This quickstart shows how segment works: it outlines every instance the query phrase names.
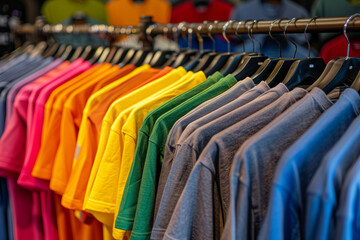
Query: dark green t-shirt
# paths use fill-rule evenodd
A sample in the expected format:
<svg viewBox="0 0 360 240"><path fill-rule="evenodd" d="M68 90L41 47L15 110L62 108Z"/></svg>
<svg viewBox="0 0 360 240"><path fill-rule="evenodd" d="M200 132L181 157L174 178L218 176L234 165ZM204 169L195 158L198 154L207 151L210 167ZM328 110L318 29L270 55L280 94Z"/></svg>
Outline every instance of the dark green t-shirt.
<svg viewBox="0 0 360 240"><path fill-rule="evenodd" d="M135 217L138 194L140 187L144 164L148 147L149 138L155 123L160 116L181 104L187 100L211 86L222 79L223 75L217 72L207 78L207 80L193 88L173 98L150 111L146 116L139 131L137 141L134 158L132 164L125 187L121 203L120 210L122 213L121 217L117 218L117 221L122 223L120 229L127 230L132 230L133 225L133 221Z"/></svg>
<svg viewBox="0 0 360 240"><path fill-rule="evenodd" d="M136 182L136 186L140 185L140 190L129 188L127 193L130 198L123 197L114 227L125 230L132 230L130 229L125 229L127 221L133 224L131 239L149 239L151 234L155 201L156 197L157 184L161 168L164 152L164 146L168 135L173 125L177 120L202 103L224 92L236 84L237 81L231 76L222 79L216 83L169 111L159 117L156 122L151 133L145 161L142 172L142 178ZM129 219L129 215L127 213L129 207L133 209L136 205L136 210L135 219ZM127 201L136 199L138 201L135 201L127 202ZM141 171L141 169L136 171Z"/></svg>

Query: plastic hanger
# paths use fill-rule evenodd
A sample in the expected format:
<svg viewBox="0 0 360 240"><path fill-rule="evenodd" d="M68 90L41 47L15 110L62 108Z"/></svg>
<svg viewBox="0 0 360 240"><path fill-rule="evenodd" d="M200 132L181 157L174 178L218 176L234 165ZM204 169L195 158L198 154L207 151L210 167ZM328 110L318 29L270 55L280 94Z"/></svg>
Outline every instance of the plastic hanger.
<svg viewBox="0 0 360 240"><path fill-rule="evenodd" d="M82 46L78 46L75 50L71 57L69 61L72 62L79 58L84 49Z"/></svg>
<svg viewBox="0 0 360 240"><path fill-rule="evenodd" d="M291 66L283 82L290 90L300 85L311 85L314 81L318 79L324 70L326 65L323 59L319 57L311 58L310 53L311 48L310 43L307 37L307 29L310 23L319 17L313 17L308 23L305 28L304 34L308 47L308 57L304 59L300 59L295 61Z"/></svg>
<svg viewBox="0 0 360 240"><path fill-rule="evenodd" d="M159 50L154 53L148 55L144 62L150 64L150 66L155 67L160 67L164 65L170 58L174 52L175 51L169 50ZM151 38L150 41L152 38L152 28L151 27L146 30L146 37ZM165 36L167 38L168 27L166 27Z"/></svg>
<svg viewBox="0 0 360 240"><path fill-rule="evenodd" d="M247 53L245 50L245 43L243 39L239 36L238 32L239 28L243 22L244 21L239 21L241 22L238 22L235 32L235 34L242 43L243 48L243 52L241 53L235 54L231 56L227 64L221 69L219 71L225 76L236 70L240 64L244 56L249 56L256 55L258 54L253 52Z"/></svg>
<svg viewBox="0 0 360 240"><path fill-rule="evenodd" d="M54 56L54 58L60 58L61 56L64 52L66 48L66 46L67 45L64 44L60 45Z"/></svg>
<svg viewBox="0 0 360 240"><path fill-rule="evenodd" d="M87 45L89 46L86 46L80 57L81 58L85 60L88 60L91 52L93 51L93 47L91 45Z"/></svg>
<svg viewBox="0 0 360 240"><path fill-rule="evenodd" d="M59 47L60 46L56 43L54 43L50 45L42 55L45 59L46 58L53 56L56 52Z"/></svg>
<svg viewBox="0 0 360 240"><path fill-rule="evenodd" d="M211 52L203 52L199 54L196 58L185 66L185 68L186 70L195 72L200 71L205 69L215 57L217 54L215 50L215 44L216 44L215 40L211 34L211 32L214 26L215 23L216 25L216 22L214 22L214 24L212 23L211 22L208 28L208 35L211 40L213 44L213 48ZM189 43L190 45L190 40Z"/></svg>
<svg viewBox="0 0 360 240"><path fill-rule="evenodd" d="M286 40L294 45L295 49L294 53L293 58L289 59L285 58L280 59L277 63L274 69L267 79L265 80L267 84L271 87L275 87L275 86L283 81L290 68L292 64L292 63L296 61L295 56L296 58L297 47L296 43L292 40L287 37L286 32L288 26L292 21L296 20L296 18L292 18L294 19L289 20L284 29L283 33ZM278 22L280 23L282 19Z"/></svg>
<svg viewBox="0 0 360 240"><path fill-rule="evenodd" d="M126 48L119 47L116 52L111 62L111 64L115 65L116 64L117 64L123 60L129 50L130 49Z"/></svg>
<svg viewBox="0 0 360 240"><path fill-rule="evenodd" d="M281 49L281 45L279 41L272 36L271 32L274 25L277 21L279 21L285 18L277 18L279 19L275 19L271 24L269 28L269 32L268 33L270 38L274 41L275 41L279 48L279 57L281 58L275 58L271 59L269 58L264 61L259 68L251 77L256 84L260 83L263 80L267 79L273 71L276 65L281 59L282 54Z"/></svg>
<svg viewBox="0 0 360 240"><path fill-rule="evenodd" d="M349 22L354 18L360 16L360 14L357 13L349 17L349 18L344 25L344 35L346 39L348 45L347 52L347 56L344 58L339 58L334 60L332 64L331 69L324 73L319 77L321 81L317 81L308 88L311 89L314 87L318 87L322 89L325 93L329 93L331 90L340 85L344 85L349 86L355 81L358 74L358 70L360 66L360 58L349 58L350 48L350 42L347 33L347 27ZM328 66L324 69L327 70Z"/></svg>
<svg viewBox="0 0 360 240"><path fill-rule="evenodd" d="M104 49L104 47L103 46L99 46L95 51L94 55L90 58L92 59L89 59L90 64L94 64L100 57Z"/></svg>
<svg viewBox="0 0 360 240"><path fill-rule="evenodd" d="M110 47L108 47L104 48L104 49L97 62L97 63L101 64L104 63L110 52Z"/></svg>
<svg viewBox="0 0 360 240"><path fill-rule="evenodd" d="M115 56L115 52L116 53L118 48L116 47L112 47L110 50L110 51L105 61L106 63L110 63L114 57Z"/></svg>
<svg viewBox="0 0 360 240"><path fill-rule="evenodd" d="M258 42L259 46L260 54L253 56L244 56L239 66L235 71L235 72L231 73L238 81L242 80L247 77L252 75L257 71L259 67L267 58L267 57L261 55L261 44L259 40L254 37L251 36L252 34L254 24L258 21L254 20L253 20L251 24L247 26L248 30L248 34L249 38L252 42L253 46L253 52L255 48L254 41L254 39Z"/></svg>
<svg viewBox="0 0 360 240"><path fill-rule="evenodd" d="M41 56L44 52L48 46L46 42L42 41L38 43L29 54L34 57Z"/></svg>
<svg viewBox="0 0 360 240"><path fill-rule="evenodd" d="M211 61L211 63L208 67L204 69L204 72L206 76L209 76L213 74L217 71L219 70L227 64L227 62L232 54L230 51L230 42L226 35L226 30L229 25L234 21L232 20L228 20L230 21L227 21L223 28L223 30L222 34L227 43L228 52L219 54Z"/></svg>

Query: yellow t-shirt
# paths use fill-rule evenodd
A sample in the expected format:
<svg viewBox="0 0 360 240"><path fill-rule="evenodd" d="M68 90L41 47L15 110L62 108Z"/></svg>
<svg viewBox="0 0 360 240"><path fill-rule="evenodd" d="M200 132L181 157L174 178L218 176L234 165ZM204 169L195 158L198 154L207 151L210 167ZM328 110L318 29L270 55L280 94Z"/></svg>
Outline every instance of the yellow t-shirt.
<svg viewBox="0 0 360 240"><path fill-rule="evenodd" d="M108 84L109 79L108 77L120 70L118 66L114 66L109 68L108 68L96 77L92 76L87 79L87 82L80 86L69 95L63 107L60 129L60 143L57 150L52 172L50 183L50 189L61 195L64 193L71 170L75 152L77 135L82 116L82 113L88 99L96 86L101 83Z"/></svg>
<svg viewBox="0 0 360 240"><path fill-rule="evenodd" d="M119 148L120 150L115 152L107 151L106 152L103 158L109 161L118 162L120 158L120 168L117 185L116 208L116 212L118 212L123 194L127 179L132 163L134 157L137 139L137 134L139 131L143 121L148 112L167 101L180 94L193 88L207 79L203 72L198 72L194 74L188 74L183 78L173 84L156 96L146 99L134 106L126 121L123 125L117 125L118 121L116 120L112 127L108 143L115 147L109 149ZM113 227L113 233L113 237L117 239L123 239L129 232ZM114 219L113 226L115 223L115 217Z"/></svg>
<svg viewBox="0 0 360 240"><path fill-rule="evenodd" d="M96 66L74 78L63 84L54 90L49 97L45 105L44 114L44 121L41 142L47 144L41 144L41 146L34 166L32 172L32 176L41 179L50 180L54 161L60 140L60 125L63 106L69 95L80 86L84 84L92 76L97 76L103 72L110 68L110 64L102 64Z"/></svg>
<svg viewBox="0 0 360 240"><path fill-rule="evenodd" d="M117 178L108 174L112 173L114 169L108 169L109 166L106 163L102 169L103 162L102 162L108 139L111 127L117 117L125 110L141 101L145 98L157 93L183 77L187 73L184 68L180 67L172 71L168 74L148 84L125 96L119 99L113 103L107 112L103 120L98 150L95 159L88 184L84 201L84 210L92 213L97 219L111 227L113 223L113 217L116 204L116 185L106 181L115 179L117 183ZM94 198L89 195L92 193L93 186L97 188L95 192L100 192L104 196L95 195ZM108 180L104 181L99 181L99 179L103 178L108 175ZM101 186L106 184L105 188ZM98 185L101 189L97 189ZM114 193L111 189L114 189Z"/></svg>

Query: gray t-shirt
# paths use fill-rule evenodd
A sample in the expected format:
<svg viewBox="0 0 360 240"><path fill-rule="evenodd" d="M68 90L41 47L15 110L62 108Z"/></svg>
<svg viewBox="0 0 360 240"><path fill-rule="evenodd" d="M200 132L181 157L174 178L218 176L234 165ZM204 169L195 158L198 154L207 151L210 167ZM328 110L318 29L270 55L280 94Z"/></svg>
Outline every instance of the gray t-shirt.
<svg viewBox="0 0 360 240"><path fill-rule="evenodd" d="M245 142L236 154L232 167L231 178L231 192L230 207L222 239L255 239L260 229L260 225L264 218L266 213L271 185L274 175L275 169L280 158L287 148L293 144L318 118L323 112L329 108L332 104L323 91L315 87L310 93L263 129Z"/></svg>
<svg viewBox="0 0 360 240"><path fill-rule="evenodd" d="M166 180L163 184L165 188L164 193L159 196L159 188L157 195L157 200L159 200L159 208L155 221L152 234L152 239L162 239L165 229L166 229L178 199L184 187L193 167L201 152L213 135L229 127L265 107L276 100L288 90L284 84L280 84L274 88L261 94L268 86L263 82L240 96L239 98L227 104L221 108L195 121L195 122L202 121L196 131L192 134L183 142L182 147L178 149L175 159L166 171L168 173ZM224 111L224 116L218 115L218 111ZM162 167L162 174L165 172ZM205 121L210 118L209 122ZM188 125L189 128L193 123ZM217 117L213 118L214 114Z"/></svg>
<svg viewBox="0 0 360 240"><path fill-rule="evenodd" d="M192 134L185 130L191 126L194 122L201 121L200 127L211 121L218 118L235 109L251 101L265 92L270 89L268 85L264 82L261 83L239 96L238 98L228 103L224 102L223 106L201 117L193 122L188 125L185 129L181 135L178 140L174 151L171 149L174 149L173 144L175 143L167 144L166 143L164 159L161 171L160 178L158 185L157 196L155 210L155 218L158 211L159 206L160 202L167 179L174 159L180 146L180 140L182 141L187 138L183 138L185 131L188 137L188 135ZM174 138L171 140L175 140Z"/></svg>
<svg viewBox="0 0 360 240"><path fill-rule="evenodd" d="M274 102L239 122L213 136L201 154L192 171L171 218L169 225L165 232L164 239L219 239L220 237L215 234L220 227L220 220L218 208L223 214L227 212L227 207L229 202L230 194L229 178L230 168L234 155L239 148L247 139L260 130L298 100L305 96L306 90L298 88L289 93L285 94Z"/></svg>

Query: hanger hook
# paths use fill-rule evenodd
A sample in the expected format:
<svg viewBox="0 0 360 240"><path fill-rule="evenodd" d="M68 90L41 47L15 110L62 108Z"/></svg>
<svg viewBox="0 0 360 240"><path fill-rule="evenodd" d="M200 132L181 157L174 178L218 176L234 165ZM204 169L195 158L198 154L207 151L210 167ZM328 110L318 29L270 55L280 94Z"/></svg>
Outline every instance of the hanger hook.
<svg viewBox="0 0 360 240"><path fill-rule="evenodd" d="M152 34L153 29L155 28L157 24L153 24L149 26L146 30L146 37L149 41L153 42L153 37L151 36Z"/></svg>
<svg viewBox="0 0 360 240"><path fill-rule="evenodd" d="M239 36L238 31L238 30L241 25L242 21L239 21L237 24L236 31L235 29L235 34L239 39L242 43L243 48L243 52L245 52L245 44L243 38Z"/></svg>
<svg viewBox="0 0 360 240"><path fill-rule="evenodd" d="M252 43L253 48L253 52L255 52L255 48L254 41L250 33L250 26L249 25L247 26L248 32L248 36ZM246 27L246 23L249 21L254 21L252 20L245 20L244 23Z"/></svg>
<svg viewBox="0 0 360 240"><path fill-rule="evenodd" d="M312 21L317 21L315 20L319 17L317 16L316 16L312 18L307 24L305 28L304 35L305 38L308 46L308 58L310 58L310 56L311 46L307 36L307 31L308 27Z"/></svg>
<svg viewBox="0 0 360 240"><path fill-rule="evenodd" d="M223 31L222 34L227 43L228 53L230 53L230 48L231 48L229 39L228 39L226 35L226 31L227 27L235 20L231 20L227 21L223 27Z"/></svg>
<svg viewBox="0 0 360 240"><path fill-rule="evenodd" d="M186 22L182 21L184 22L180 22L177 26L177 31L179 35L181 34L181 37L184 38L184 36L182 32L181 31L180 33L180 29L182 31L182 29L186 24Z"/></svg>
<svg viewBox="0 0 360 240"><path fill-rule="evenodd" d="M279 56L281 59L282 55L281 45L280 43L277 39L272 36L271 32L274 25L278 20L280 24L281 20L285 20L288 18L277 18L279 19L275 19L271 24L269 30L269 35L272 40L276 42L279 48Z"/></svg>
<svg viewBox="0 0 360 240"><path fill-rule="evenodd" d="M254 40L258 42L259 48L259 53L261 56L261 43L253 34L253 28L255 24L257 24L258 21L261 21L259 20L253 20L253 22L251 26L251 35L252 35Z"/></svg>
<svg viewBox="0 0 360 240"><path fill-rule="evenodd" d="M293 54L293 58L294 60L296 55L297 49L297 44L291 39L287 37L286 32L287 29L290 23L295 20L295 24L296 22L299 18L295 17L293 18L286 24L283 32L285 37L287 41L291 42L295 47L294 56Z"/></svg>
<svg viewBox="0 0 360 240"><path fill-rule="evenodd" d="M344 35L346 39L348 47L347 48L347 55L346 59L350 58L349 57L350 49L350 43L347 32L347 27L350 21L356 17L360 16L360 14L359 13L355 13L357 14L354 14L348 18L348 19L344 25Z"/></svg>
<svg viewBox="0 0 360 240"><path fill-rule="evenodd" d="M192 49L192 39L193 29L194 23L191 23L188 28L187 30L188 34L188 43L189 49Z"/></svg>
<svg viewBox="0 0 360 240"><path fill-rule="evenodd" d="M215 40L211 34L213 27L214 29L214 24L212 23L211 22L208 28L208 35L212 42L213 46L213 52L215 52L216 44Z"/></svg>
<svg viewBox="0 0 360 240"><path fill-rule="evenodd" d="M202 24L199 24L198 28L197 26L197 30L196 33L199 44L199 49L201 54L203 51L203 38L201 36L200 32L202 28Z"/></svg>

